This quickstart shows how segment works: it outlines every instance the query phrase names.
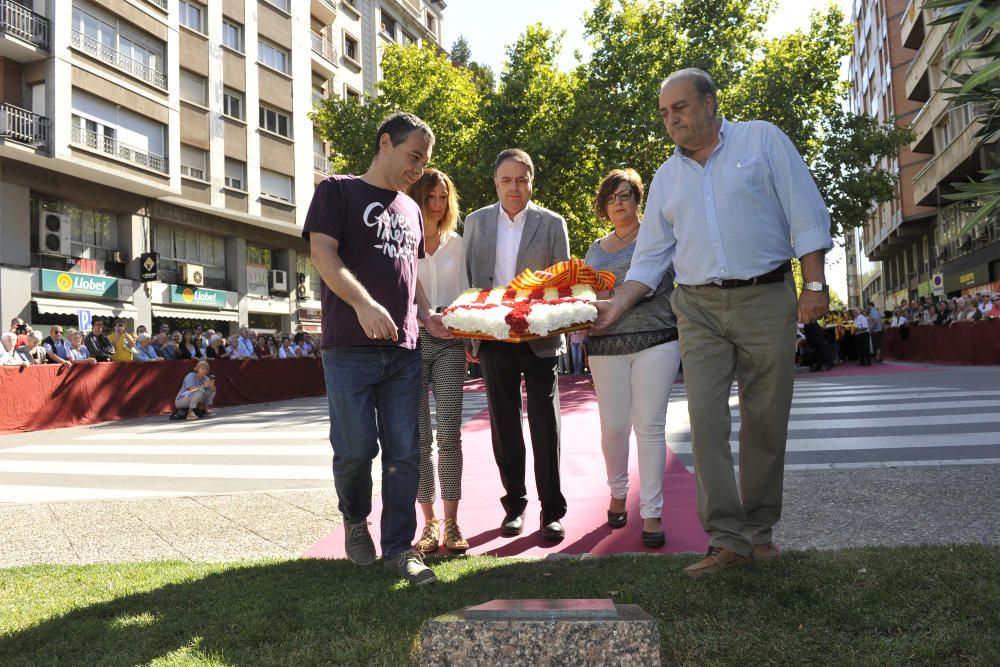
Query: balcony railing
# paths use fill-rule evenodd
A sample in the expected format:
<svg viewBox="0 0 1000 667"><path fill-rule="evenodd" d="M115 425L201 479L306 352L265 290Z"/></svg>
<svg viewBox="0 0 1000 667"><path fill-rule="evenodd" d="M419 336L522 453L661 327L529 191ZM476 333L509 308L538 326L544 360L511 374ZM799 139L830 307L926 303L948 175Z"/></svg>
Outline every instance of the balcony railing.
<svg viewBox="0 0 1000 667"><path fill-rule="evenodd" d="M20 4L11 0L0 0L0 34L11 35L45 50L50 50L50 23L48 19Z"/></svg>
<svg viewBox="0 0 1000 667"><path fill-rule="evenodd" d="M166 74L140 62L74 29L71 35L71 42L72 46L136 78L163 89L167 88L167 79Z"/></svg>
<svg viewBox="0 0 1000 667"><path fill-rule="evenodd" d="M323 153L318 151L314 151L314 170L327 175L330 173L330 164L329 157Z"/></svg>
<svg viewBox="0 0 1000 667"><path fill-rule="evenodd" d="M139 149L106 136L76 125L72 130L72 143L115 157L133 164L164 173L167 173L167 157Z"/></svg>
<svg viewBox="0 0 1000 667"><path fill-rule="evenodd" d="M146 0L151 4L155 5L164 11L168 11L167 0Z"/></svg>
<svg viewBox="0 0 1000 667"><path fill-rule="evenodd" d="M317 53L332 63L336 63L337 52L335 47L326 39L320 34L312 32L310 33L312 50Z"/></svg>
<svg viewBox="0 0 1000 667"><path fill-rule="evenodd" d="M50 122L48 118L3 102L0 106L0 137L29 145L38 146L47 148Z"/></svg>

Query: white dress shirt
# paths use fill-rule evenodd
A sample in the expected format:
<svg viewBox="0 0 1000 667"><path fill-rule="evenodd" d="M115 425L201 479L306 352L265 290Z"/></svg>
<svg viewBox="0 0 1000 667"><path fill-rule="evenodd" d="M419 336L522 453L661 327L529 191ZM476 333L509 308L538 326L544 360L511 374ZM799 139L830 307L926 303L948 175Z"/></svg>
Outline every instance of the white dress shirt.
<svg viewBox="0 0 1000 667"><path fill-rule="evenodd" d="M433 255L425 253L424 257L418 260L418 277L432 310L447 307L464 291L469 287L467 273L465 269L465 252L462 238L456 232L451 232L441 243Z"/></svg>
<svg viewBox="0 0 1000 667"><path fill-rule="evenodd" d="M504 286L510 283L517 275L516 266L518 252L526 218L527 207L515 215L512 221L501 205L498 216L496 240L496 261L494 273L494 286Z"/></svg>
<svg viewBox="0 0 1000 667"><path fill-rule="evenodd" d="M810 173L792 142L774 125L761 121L731 123L723 118L718 144L703 166L677 149L660 167L652 180L632 262L626 279L638 281L651 288L656 286L673 263L678 284L701 285L728 279L749 279L772 271L791 258L832 248L829 212Z"/></svg>
<svg viewBox="0 0 1000 667"><path fill-rule="evenodd" d="M863 314L859 314L854 320L855 330L860 333L864 332L868 332L870 325L867 317Z"/></svg>

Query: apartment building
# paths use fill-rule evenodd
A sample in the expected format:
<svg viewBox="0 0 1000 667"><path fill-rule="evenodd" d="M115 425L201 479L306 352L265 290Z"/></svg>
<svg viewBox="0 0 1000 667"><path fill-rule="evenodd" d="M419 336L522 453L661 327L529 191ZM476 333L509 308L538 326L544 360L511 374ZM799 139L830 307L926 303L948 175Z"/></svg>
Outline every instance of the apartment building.
<svg viewBox="0 0 1000 667"><path fill-rule="evenodd" d="M315 134L308 115L319 97L360 94L374 85L379 45L416 35L439 43L444 3L414 0L33 0L0 2L0 315L5 323L17 315L45 330L51 324L74 326L83 315L122 317L134 325L166 322L176 329L197 324L226 332L244 323L265 332L319 329L319 280L300 234L314 186L328 171L327 148ZM381 27L390 18L396 21L393 33Z"/></svg>
<svg viewBox="0 0 1000 667"><path fill-rule="evenodd" d="M969 216L943 195L953 192L950 183L977 177L980 170L987 167L989 148L977 148L973 138L979 126L975 119L979 111L968 104L955 105L941 89L952 85L944 55L953 26L932 24L942 10L923 8L924 0L856 0L853 15L855 38L850 64L851 104L854 111L912 128L916 136L912 143L883 165L899 175L896 198L874 209L870 219L861 231L848 237L848 290L853 304L872 300L882 307L930 294L945 295L967 294L985 290L1000 291L1000 225L994 220L964 234L958 233ZM961 65L965 71L976 63Z"/></svg>

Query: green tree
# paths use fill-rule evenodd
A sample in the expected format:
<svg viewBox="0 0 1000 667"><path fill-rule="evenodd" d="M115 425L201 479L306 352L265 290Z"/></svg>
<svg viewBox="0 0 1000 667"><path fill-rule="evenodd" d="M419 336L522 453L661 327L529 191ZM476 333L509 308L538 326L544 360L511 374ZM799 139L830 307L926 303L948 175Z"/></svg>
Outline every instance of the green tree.
<svg viewBox="0 0 1000 667"><path fill-rule="evenodd" d="M451 50L451 61L455 64L463 67L467 67L471 61L471 48L467 40L464 35L460 35L453 44Z"/></svg>
<svg viewBox="0 0 1000 667"><path fill-rule="evenodd" d="M959 85L943 89L955 104L972 104L981 126L976 136L980 147L993 143L992 163L1000 163L1000 148L996 143L1000 127L1000 34L1000 8L995 1L975 0L970 1L940 0L926 4L928 8L941 9L941 15L934 23L955 25L950 46L946 55L951 72L951 77ZM966 203L973 214L961 229L962 234L987 221L1000 219L1000 169L983 169L980 181L959 182L951 184L957 192L944 195L947 199Z"/></svg>
<svg viewBox="0 0 1000 667"><path fill-rule="evenodd" d="M470 166L480 159L478 146L482 122L480 110L483 101L470 71L452 65L447 55L439 53L432 47L390 45L384 52L382 64L384 77L377 85L380 93L374 97L366 95L363 104L354 101L334 98L322 101L313 115L317 131L334 146L334 169L340 173L363 173L369 165L374 149L375 133L383 118L396 111L409 111L418 115L432 127L437 137L432 156L433 165L449 174L455 181L460 193L472 187Z"/></svg>

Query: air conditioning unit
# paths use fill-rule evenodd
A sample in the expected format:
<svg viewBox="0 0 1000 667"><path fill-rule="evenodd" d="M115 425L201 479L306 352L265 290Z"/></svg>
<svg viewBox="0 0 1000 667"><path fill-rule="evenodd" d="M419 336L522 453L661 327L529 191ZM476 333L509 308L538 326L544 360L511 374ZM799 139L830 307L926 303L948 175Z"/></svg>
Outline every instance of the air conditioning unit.
<svg viewBox="0 0 1000 667"><path fill-rule="evenodd" d="M287 272L283 270L271 270L269 273L269 285L271 291L288 292L288 287Z"/></svg>
<svg viewBox="0 0 1000 667"><path fill-rule="evenodd" d="M182 282L186 285L199 287L204 286L204 270L202 266L190 264L182 264L181 267Z"/></svg>
<svg viewBox="0 0 1000 667"><path fill-rule="evenodd" d="M70 217L65 214L42 210L39 215L38 224L38 240L40 253L67 256L71 255L71 248Z"/></svg>

